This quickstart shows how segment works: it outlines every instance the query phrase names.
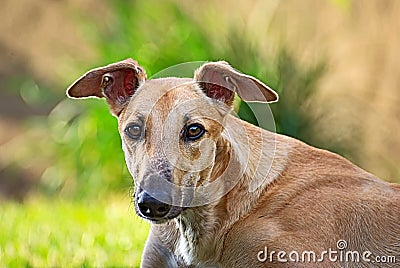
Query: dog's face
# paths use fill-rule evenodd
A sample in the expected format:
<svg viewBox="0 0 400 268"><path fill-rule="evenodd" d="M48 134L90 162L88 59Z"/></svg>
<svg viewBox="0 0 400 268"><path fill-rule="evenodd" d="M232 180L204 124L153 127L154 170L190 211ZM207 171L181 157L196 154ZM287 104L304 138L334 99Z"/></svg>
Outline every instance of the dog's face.
<svg viewBox="0 0 400 268"><path fill-rule="evenodd" d="M134 61L128 60L93 70L76 81L68 90L68 95L74 97L102 96L106 97L112 113L117 117L127 166L135 181L135 207L138 215L155 223L161 223L176 217L189 207L198 193L196 189L215 180L226 167L230 157L230 141L226 134L224 124L226 116L231 110L235 92L245 100L270 102L277 100L277 94L255 78L238 73L228 65L222 62L205 64L196 71L194 79L168 78L146 80L143 69Z"/></svg>
<svg viewBox="0 0 400 268"><path fill-rule="evenodd" d="M196 188L211 181L211 173L214 169L216 156L227 151L229 145L222 134L224 129L224 119L230 108L222 103L215 103L204 94L196 83L187 79L172 78L163 79L149 80L141 86L126 108L119 116L119 130L121 137L127 165L130 172L135 180L135 206L138 214L153 221L174 218L180 214L184 207L190 206ZM156 204L151 205L161 205L163 209L169 209L168 214L158 213L159 217L154 217L157 213L150 210L155 208L146 207L145 200L141 200L146 193L162 203L170 205Z"/></svg>

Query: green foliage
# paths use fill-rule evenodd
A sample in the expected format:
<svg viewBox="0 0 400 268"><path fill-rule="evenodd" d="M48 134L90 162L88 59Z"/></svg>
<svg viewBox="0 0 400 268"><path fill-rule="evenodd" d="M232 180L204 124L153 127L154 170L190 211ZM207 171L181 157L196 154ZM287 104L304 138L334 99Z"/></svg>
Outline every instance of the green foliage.
<svg viewBox="0 0 400 268"><path fill-rule="evenodd" d="M117 120L111 116L104 101L91 99L82 104L72 100L63 100L50 114L48 120L52 150L56 154L52 158L53 164L43 173L42 180L43 189L49 193L57 193L68 197L83 198L101 198L112 192L127 190L132 185L132 181L126 168L120 144L120 140L117 129ZM80 113L86 104L89 108L85 113Z"/></svg>
<svg viewBox="0 0 400 268"><path fill-rule="evenodd" d="M324 61L319 62L312 66L303 66L299 63L289 54L287 50L282 49L278 55L277 71L280 76L278 85L276 89L279 93L281 101L272 107L277 125L277 131L304 141L313 143L313 126L320 115L314 114L310 114L310 106L317 89L317 83L324 73L327 65Z"/></svg>
<svg viewBox="0 0 400 268"><path fill-rule="evenodd" d="M89 204L67 202L59 200L34 199L22 204L7 202L0 207L0 221L2 225L0 232L0 267L107 267L111 266L118 267L139 267L141 255L149 227L147 223L135 216L129 207L129 202L117 198L101 202Z"/></svg>

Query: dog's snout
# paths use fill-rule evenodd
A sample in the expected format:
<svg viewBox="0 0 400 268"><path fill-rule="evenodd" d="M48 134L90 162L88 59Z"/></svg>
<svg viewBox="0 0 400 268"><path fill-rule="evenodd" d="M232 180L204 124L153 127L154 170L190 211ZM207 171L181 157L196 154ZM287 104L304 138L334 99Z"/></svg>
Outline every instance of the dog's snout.
<svg viewBox="0 0 400 268"><path fill-rule="evenodd" d="M165 217L169 212L171 208L171 205L162 202L152 197L144 191L143 191L139 194L137 203L140 213L145 217L151 219L157 219Z"/></svg>

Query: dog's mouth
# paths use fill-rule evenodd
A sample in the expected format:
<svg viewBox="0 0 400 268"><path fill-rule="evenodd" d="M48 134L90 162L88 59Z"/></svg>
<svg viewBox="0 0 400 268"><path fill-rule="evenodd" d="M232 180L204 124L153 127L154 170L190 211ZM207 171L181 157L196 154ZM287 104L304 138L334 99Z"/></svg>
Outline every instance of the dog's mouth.
<svg viewBox="0 0 400 268"><path fill-rule="evenodd" d="M156 224L162 224L179 217L180 215L181 217L182 212L186 210L188 208L177 207L173 207L176 209L171 214L166 217L162 219L152 220L150 220L151 223Z"/></svg>
<svg viewBox="0 0 400 268"><path fill-rule="evenodd" d="M167 214L161 216L159 215L152 214L151 215L149 211L143 211L143 206L142 208L138 205L137 201L135 205L137 215L146 220L147 220L153 224L162 224L168 222L168 221L176 218L181 215L182 212L188 208L184 208L186 207L171 206Z"/></svg>

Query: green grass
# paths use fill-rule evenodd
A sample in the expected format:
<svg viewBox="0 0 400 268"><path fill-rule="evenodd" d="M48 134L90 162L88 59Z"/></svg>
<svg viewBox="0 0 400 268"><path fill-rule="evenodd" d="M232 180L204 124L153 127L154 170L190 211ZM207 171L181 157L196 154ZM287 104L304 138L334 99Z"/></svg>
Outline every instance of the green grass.
<svg viewBox="0 0 400 268"><path fill-rule="evenodd" d="M76 202L54 199L32 198L23 204L12 202L4 202L0 207L0 267L102 267L107 266L128 267L139 267L141 255L148 231L149 224L138 218L135 214L129 198L111 198L98 203Z"/></svg>

